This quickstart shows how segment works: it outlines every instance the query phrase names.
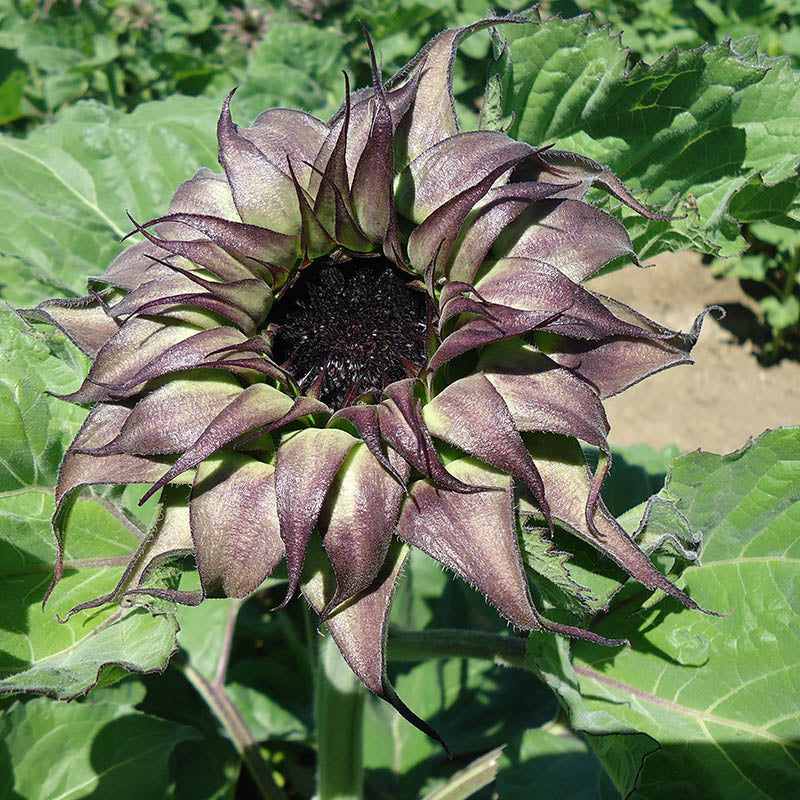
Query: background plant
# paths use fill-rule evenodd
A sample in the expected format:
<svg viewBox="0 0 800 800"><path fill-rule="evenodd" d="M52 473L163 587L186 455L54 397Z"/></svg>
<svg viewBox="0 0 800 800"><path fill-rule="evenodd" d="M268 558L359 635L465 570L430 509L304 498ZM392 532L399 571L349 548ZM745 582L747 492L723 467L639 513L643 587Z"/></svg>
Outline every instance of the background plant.
<svg viewBox="0 0 800 800"><path fill-rule="evenodd" d="M502 798L528 798L533 784L545 795L573 787L575 797L690 795L700 784L706 797L786 797L798 774L797 717L792 701L800 658L796 597L800 430L771 432L731 457L692 453L673 462L667 486L650 506L644 541L655 547L666 530L682 532L686 549L697 545L692 531L704 533L702 568L666 550L658 561L704 605L734 614L721 621L683 612L668 600L643 597L585 551L566 564L531 532L521 532L526 560L551 568L543 602L571 603L563 619L631 638L631 652L608 651L539 637L515 638L481 599L417 553L396 602L390 653L392 680L409 704L446 734L457 758L450 763L435 745L368 697L364 721L366 795L409 797L432 790L487 751L505 743L506 750L473 768L488 779L499 762L496 790ZM2 716L0 797L107 796L232 797L279 791L291 797L312 796L317 743L330 733L313 727L310 678L319 639L301 604L274 616L269 610L281 594L269 582L248 602L220 601L152 616L142 609L125 617L123 628L105 625L114 608L60 627L38 606L51 574L54 549L49 523L56 468L82 417L81 411L42 393L75 389L86 372L82 357L56 333L30 330L9 312L1 320L0 536ZM483 123L497 127L513 123L513 133L537 145L555 140L607 163L657 207L673 202L690 216L670 226L625 220L644 256L686 246L729 255L746 245L737 223L793 225L797 219L797 119L768 115L797 108L797 77L784 62L758 54L753 39L670 57L634 71L617 41L579 21L548 23L499 52L484 106ZM201 164L215 163L214 127L221 97L230 86L227 65L191 97L177 96L166 72L160 102L144 102L129 115L107 103L62 101L51 108L31 89L26 101L40 112L18 117L0 143L1 295L13 305L31 305L50 295L73 296L120 248L115 239L127 230L126 207L145 218L162 208L172 188ZM138 492L129 490L86 495L76 508L69 539L80 544L52 606L56 612L114 585L121 560L150 521L154 506L137 507ZM274 79L241 103L242 117L275 102L318 111L341 94L340 61L325 69L325 47L354 29L342 6L331 4L320 20L298 21L298 48L308 80L273 100ZM417 25L421 38L455 20L441 4L403 4L393 19L389 3L372 12L388 72L421 44L408 33ZM617 454L614 476L605 493L619 515L659 490L674 454L635 448ZM475 41L457 73L463 112L476 118L488 39ZM241 52L241 82L285 68L274 48ZM102 80L93 68L85 92L104 101ZM89 696L67 705L43 697L80 695L97 682ZM645 509L639 505L622 518L632 530ZM177 640L180 650L162 675L128 674L164 669ZM73 6L54 4L48 14L67 16ZM610 614L600 608L614 594Z"/></svg>

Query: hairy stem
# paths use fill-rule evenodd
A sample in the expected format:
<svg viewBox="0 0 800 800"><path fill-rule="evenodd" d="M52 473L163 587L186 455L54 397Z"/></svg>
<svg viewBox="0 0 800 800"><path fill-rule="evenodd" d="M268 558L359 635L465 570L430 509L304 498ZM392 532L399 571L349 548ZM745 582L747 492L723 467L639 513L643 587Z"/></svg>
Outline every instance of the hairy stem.
<svg viewBox="0 0 800 800"><path fill-rule="evenodd" d="M526 656L526 643L525 639L502 635L459 629L437 629L415 632L390 628L388 644L388 659L395 661L419 661L438 658L474 658L494 661L498 665L523 668Z"/></svg>
<svg viewBox="0 0 800 800"><path fill-rule="evenodd" d="M185 664L183 668L184 674L208 705L225 730L248 769L259 791L261 797L265 800L287 800L286 796L280 788L275 784L270 766L262 756L258 745L235 705L222 687L210 682L189 664Z"/></svg>
<svg viewBox="0 0 800 800"><path fill-rule="evenodd" d="M317 793L318 800L360 800L363 796L363 752L362 729L365 689L340 654L332 636L328 635L321 641L316 674L315 697L315 716L317 732L318 758Z"/></svg>

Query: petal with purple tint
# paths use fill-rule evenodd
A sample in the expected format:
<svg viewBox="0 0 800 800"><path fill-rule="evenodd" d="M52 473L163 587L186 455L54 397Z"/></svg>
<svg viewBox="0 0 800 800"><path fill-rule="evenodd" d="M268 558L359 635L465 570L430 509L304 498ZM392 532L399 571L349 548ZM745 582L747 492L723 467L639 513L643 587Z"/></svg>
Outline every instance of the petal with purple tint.
<svg viewBox="0 0 800 800"><path fill-rule="evenodd" d="M144 318L134 318L122 326L99 351L85 381L77 391L60 397L68 401L81 404L109 399L114 393L108 387L127 383L128 379L142 370L152 361L178 344L196 335L196 331L182 326Z"/></svg>
<svg viewBox="0 0 800 800"><path fill-rule="evenodd" d="M301 111L283 108L273 108L260 113L250 127L237 127L238 133L253 143L274 165L285 165L288 158L302 187L308 188L311 172L311 167L329 132L327 125L311 115Z"/></svg>
<svg viewBox="0 0 800 800"><path fill-rule="evenodd" d="M231 188L224 175L213 172L206 167L201 167L191 179L181 184L175 192L170 202L168 214L188 213L212 216L236 222L241 221L233 199ZM173 231L173 226L165 226L164 230L159 229L159 232L168 237L173 235L177 238L183 238L177 230Z"/></svg>
<svg viewBox="0 0 800 800"><path fill-rule="evenodd" d="M375 110L370 133L356 167L352 182L352 203L360 228L368 238L381 244L385 239L394 210L394 127L391 112L382 86L371 43L368 38L372 62Z"/></svg>
<svg viewBox="0 0 800 800"><path fill-rule="evenodd" d="M434 211L412 232L407 244L409 260L419 271L424 271L432 261L434 275L438 277L443 273L443 267L448 261L462 224L474 206L490 189L493 183L522 156L517 154L511 156L508 161L502 162L491 170L482 180L457 194L446 201Z"/></svg>
<svg viewBox="0 0 800 800"><path fill-rule="evenodd" d="M280 534L285 546L289 579L289 586L282 607L292 598L299 582L308 540L319 516L323 503L338 471L357 439L341 429L303 429L281 443L276 457L275 478Z"/></svg>
<svg viewBox="0 0 800 800"><path fill-rule="evenodd" d="M370 691L388 702L410 723L447 748L446 744L435 730L410 710L397 695L386 674L386 649L389 615L395 590L408 554L408 548L393 542L379 575L367 591L326 619L326 625L347 664ZM335 590L335 579L317 537L313 537L309 545L303 571L302 592L319 615L329 606Z"/></svg>
<svg viewBox="0 0 800 800"><path fill-rule="evenodd" d="M534 258L551 264L572 280L581 283L615 258L627 256L639 264L627 231L623 225L608 213L586 203L569 199L554 200L535 203L522 213L502 233L495 244L494 251L504 256Z"/></svg>
<svg viewBox="0 0 800 800"><path fill-rule="evenodd" d="M543 431L573 436L602 449L607 449L606 438L609 428L604 409L596 391L587 383L568 370L559 366L547 356L517 340L489 345L481 355L477 367L503 398L518 431Z"/></svg>
<svg viewBox="0 0 800 800"><path fill-rule="evenodd" d="M560 190L560 186L539 182L524 182L504 185L490 189L470 217L454 247L448 274L451 280L473 283L478 272L494 243L507 227L528 207L538 208L541 201ZM511 255L501 247L497 247L497 253L502 256ZM541 260L549 260L540 256Z"/></svg>
<svg viewBox="0 0 800 800"><path fill-rule="evenodd" d="M547 434L525 434L525 441L539 468L553 511L553 516L565 525L572 532L612 559L633 578L651 590L660 589L687 607L702 611L692 599L663 576L646 555L608 512L601 500L596 498L596 481L593 481L578 442L572 438ZM539 515L522 496L519 501L520 515ZM594 494L596 502L591 501Z"/></svg>
<svg viewBox="0 0 800 800"><path fill-rule="evenodd" d="M50 323L60 330L87 356L94 358L111 337L115 335L119 329L119 323L111 317L97 299L91 296L77 299L53 300L45 301L35 308L21 312L26 318Z"/></svg>
<svg viewBox="0 0 800 800"><path fill-rule="evenodd" d="M698 339L703 320L710 309L706 309L695 320L690 333L674 333L668 338L660 338L666 330L634 312L626 314L629 319L638 318L644 332L652 331L652 339L645 335L634 337L615 337L599 342L578 342L557 336L556 351L549 354L552 359L570 369L595 387L602 399L615 395L653 374L676 365L694 363L690 353ZM607 297L602 300L621 314L620 303L609 304Z"/></svg>
<svg viewBox="0 0 800 800"><path fill-rule="evenodd" d="M408 161L413 159L439 142L458 133L459 128L452 91L453 64L459 43L464 37L491 25L505 23L530 24L530 20L519 15L510 14L506 17L490 17L464 27L446 30L431 39L403 69L386 83L392 88L404 80L417 78L419 82L405 140Z"/></svg>
<svg viewBox="0 0 800 800"><path fill-rule="evenodd" d="M235 377L216 371L196 371L183 378L173 380L140 399L127 417L118 435L103 446L89 450L84 446L79 449L97 456L116 454L143 455L156 455L182 452L192 445L211 422L243 390Z"/></svg>
<svg viewBox="0 0 800 800"><path fill-rule="evenodd" d="M276 501L274 467L243 455L227 452L204 461L198 468L190 502L190 521L198 570L205 597L245 597L255 591L283 558L284 548L280 535Z"/></svg>
<svg viewBox="0 0 800 800"><path fill-rule="evenodd" d="M397 208L403 216L418 224L422 223L438 208L461 193L465 187L471 187L482 181L489 175L505 166L509 169L520 160L535 150L530 145L512 140L504 134L493 131L472 131L448 138L422 153L399 174L396 195Z"/></svg>
<svg viewBox="0 0 800 800"><path fill-rule="evenodd" d="M230 94L224 102L217 129L220 161L224 169L233 194L233 198L242 221L246 223L265 227L290 235L299 233L301 221L293 181L281 167L268 159L253 142L239 134L230 116Z"/></svg>
<svg viewBox="0 0 800 800"><path fill-rule="evenodd" d="M382 438L409 464L428 477L438 486L442 486L456 492L472 492L479 491L480 487L470 486L461 482L445 469L423 420L416 400L413 395L414 380L406 379L392 384L384 389L389 398L382 402L378 408L378 420Z"/></svg>
<svg viewBox="0 0 800 800"><path fill-rule="evenodd" d="M299 417L310 413L308 398L301 398L302 402L294 401L282 392L264 384L255 384L247 388L216 416L192 445L188 448L167 473L160 477L142 499L140 504L161 487L185 471L194 467L213 453L240 438L255 431L263 433L290 422ZM327 409L322 403L316 403L320 410Z"/></svg>
<svg viewBox="0 0 800 800"><path fill-rule="evenodd" d="M599 186L645 218L655 220L671 220L675 218L650 210L636 199L624 184L610 169L587 157L573 152L550 149L540 151L540 152L521 168L525 180L544 180L555 183L570 184L578 182L580 186L568 189L561 195L573 199L582 200L591 186Z"/></svg>
<svg viewBox="0 0 800 800"><path fill-rule="evenodd" d="M542 482L535 465L525 447L508 407L494 385L481 373L454 381L422 408L423 419L430 433L520 480L528 487L546 516L549 512Z"/></svg>
<svg viewBox="0 0 800 800"><path fill-rule="evenodd" d="M118 435L130 412L128 408L100 403L93 408L64 456L60 469L54 495L55 507L52 523L57 543L57 555L53 581L45 597L45 601L62 576L63 568L64 529L71 509L80 489L92 485L121 485L150 483L162 474L168 462L126 454L98 457L79 452L80 448L90 448L104 445Z"/></svg>
<svg viewBox="0 0 800 800"><path fill-rule="evenodd" d="M417 547L455 573L483 594L492 605L515 626L527 630L548 630L607 644L617 644L589 632L551 622L543 618L533 605L519 549L511 477L481 465L470 459L460 459L449 464L448 469L461 480L480 484L493 488L476 494L460 494L436 488L427 481L419 481L412 485L409 498L403 506L397 528L398 538Z"/></svg>
<svg viewBox="0 0 800 800"><path fill-rule="evenodd" d="M319 523L325 549L333 567L336 578L336 592L330 600L328 608L333 608L367 588L376 578L387 553L403 495L403 489L373 456L363 443L358 443L350 452L328 493L320 515ZM409 470L404 464L406 477Z"/></svg>

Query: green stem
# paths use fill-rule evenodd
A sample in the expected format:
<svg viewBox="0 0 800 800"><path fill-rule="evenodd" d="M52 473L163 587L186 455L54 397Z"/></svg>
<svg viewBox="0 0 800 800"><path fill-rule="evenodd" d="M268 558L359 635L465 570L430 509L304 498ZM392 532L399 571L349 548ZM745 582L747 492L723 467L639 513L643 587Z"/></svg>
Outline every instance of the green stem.
<svg viewBox="0 0 800 800"><path fill-rule="evenodd" d="M279 787L275 784L270 766L261 755L258 743L253 737L235 705L225 691L207 680L191 666L187 664L183 668L185 675L208 705L231 739L235 748L245 763L259 791L261 797L265 800L287 800L286 796Z"/></svg>
<svg viewBox="0 0 800 800"><path fill-rule="evenodd" d="M393 661L420 661L439 658L474 658L494 661L497 665L524 668L526 657L526 643L524 639L507 636L460 629L437 629L415 632L390 628L388 644L388 658Z"/></svg>
<svg viewBox="0 0 800 800"><path fill-rule="evenodd" d="M365 689L342 657L331 635L327 635L321 641L316 675L315 698L315 713L317 732L318 759L317 800L360 800L363 796L363 752L362 729Z"/></svg>
<svg viewBox="0 0 800 800"><path fill-rule="evenodd" d="M215 675L213 681L209 681L189 663L183 663L181 667L186 677L205 701L227 733L246 766L261 795L264 800L288 800L285 794L275 783L270 765L262 756L259 746L237 708L224 688L235 626L240 602L230 601L230 605Z"/></svg>

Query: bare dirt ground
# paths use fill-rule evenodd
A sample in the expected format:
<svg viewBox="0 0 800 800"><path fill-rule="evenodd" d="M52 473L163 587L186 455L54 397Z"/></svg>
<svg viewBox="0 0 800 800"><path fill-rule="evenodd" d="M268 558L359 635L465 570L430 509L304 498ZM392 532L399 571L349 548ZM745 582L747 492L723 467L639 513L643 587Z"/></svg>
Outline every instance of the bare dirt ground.
<svg viewBox="0 0 800 800"><path fill-rule="evenodd" d="M786 360L767 369L758 363L749 340L740 344L728 328L736 327L736 312L757 307L734 280L717 280L693 252L661 255L650 269L627 268L591 281L588 288L609 295L630 305L660 323L677 330L688 330L696 314L706 306L716 304L733 305L733 315L721 324L711 314L706 317L700 339L693 352L696 365L676 367L655 375L605 402L611 428L610 443L620 445L645 443L659 449L673 443L683 451L696 449L724 453L740 448L747 440L766 429L800 423L800 363Z"/></svg>

